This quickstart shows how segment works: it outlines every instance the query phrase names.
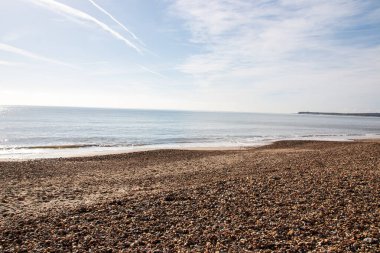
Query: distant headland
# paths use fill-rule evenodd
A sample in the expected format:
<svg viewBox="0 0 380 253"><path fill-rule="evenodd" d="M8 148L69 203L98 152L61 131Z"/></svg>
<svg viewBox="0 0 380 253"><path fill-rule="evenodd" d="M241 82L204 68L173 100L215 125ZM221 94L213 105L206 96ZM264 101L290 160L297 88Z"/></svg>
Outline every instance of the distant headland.
<svg viewBox="0 0 380 253"><path fill-rule="evenodd" d="M298 114L304 114L321 115L326 115L343 116L354 116L371 117L380 117L380 113L344 113L326 112L298 112Z"/></svg>

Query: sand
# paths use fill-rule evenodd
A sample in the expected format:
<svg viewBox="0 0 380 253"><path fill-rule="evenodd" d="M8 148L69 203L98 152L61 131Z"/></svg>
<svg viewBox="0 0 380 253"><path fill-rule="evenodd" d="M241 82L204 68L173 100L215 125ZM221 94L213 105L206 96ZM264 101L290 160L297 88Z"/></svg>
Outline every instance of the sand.
<svg viewBox="0 0 380 253"><path fill-rule="evenodd" d="M262 147L240 150L161 150L91 157L37 160L17 162L0 162L0 252L29 251L68 252L120 252L237 252L380 252L380 141L364 140L359 142L284 141Z"/></svg>

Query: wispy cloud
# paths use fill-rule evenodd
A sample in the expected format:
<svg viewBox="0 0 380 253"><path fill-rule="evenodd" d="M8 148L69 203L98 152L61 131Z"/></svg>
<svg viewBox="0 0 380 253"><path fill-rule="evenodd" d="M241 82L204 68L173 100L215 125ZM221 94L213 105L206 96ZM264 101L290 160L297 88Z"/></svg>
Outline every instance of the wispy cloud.
<svg viewBox="0 0 380 253"><path fill-rule="evenodd" d="M29 0L34 3L52 10L64 15L67 15L92 24L105 31L112 35L115 38L122 41L127 45L135 50L140 53L142 52L140 48L122 35L94 17L82 11L61 3L53 0Z"/></svg>
<svg viewBox="0 0 380 253"><path fill-rule="evenodd" d="M91 4L110 18L117 24L121 27L128 33L136 40L140 43L144 45L144 43L132 32L123 24L107 11L99 5L94 1L92 0L88 0Z"/></svg>
<svg viewBox="0 0 380 253"><path fill-rule="evenodd" d="M380 55L380 37L378 28L380 24L380 16L376 15L380 9L380 4L372 1L339 0L335 1L325 0L318 1L268 0L247 1L243 0L173 0L171 8L172 15L182 19L191 36L191 41L201 46L203 50L189 56L178 68L182 73L190 75L196 83L210 93L220 94L222 102L233 93L241 92L230 100L255 107L255 101L262 101L263 107L272 108L270 94L299 94L294 97L295 104L300 105L305 102L304 98L319 94L313 103L320 108L325 104L323 95L327 90L338 97L353 97L358 91L370 94L376 92L380 95L378 83L380 76L380 67L377 59ZM351 78L345 78L345 83L339 82L344 74L349 74ZM281 101L281 96L276 98L276 103L289 101L289 97ZM335 105L332 109L339 107L339 99L334 99ZM242 103L239 97L253 102Z"/></svg>
<svg viewBox="0 0 380 253"><path fill-rule="evenodd" d="M253 68L271 63L277 64L281 61L293 62L322 60L320 55L333 53L337 56L347 48L343 42L351 38L340 38L335 34L344 33L352 24L353 18L368 11L366 1L293 1L284 0L278 1L215 1L189 0L176 0L174 7L176 12L186 23L192 34L192 42L204 44L206 53L194 55L184 64L182 69L186 72L202 72L203 68L222 71L244 66ZM296 59L303 54L305 59ZM348 48L352 47L351 43Z"/></svg>
<svg viewBox="0 0 380 253"><path fill-rule="evenodd" d="M23 49L7 44L0 43L0 51L2 51L18 55L29 58L35 60L42 61L59 65L62 65L67 67L74 68L75 67L67 63L57 60L42 56L24 49ZM5 63L7 62L2 62Z"/></svg>

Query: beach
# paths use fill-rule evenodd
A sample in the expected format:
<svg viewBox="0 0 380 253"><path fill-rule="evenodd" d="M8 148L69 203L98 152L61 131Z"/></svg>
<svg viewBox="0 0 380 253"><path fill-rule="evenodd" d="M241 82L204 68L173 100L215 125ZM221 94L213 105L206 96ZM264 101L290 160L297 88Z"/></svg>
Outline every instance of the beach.
<svg viewBox="0 0 380 253"><path fill-rule="evenodd" d="M328 141L280 141L263 147L229 150L159 150L88 157L47 159L0 162L0 252L29 252L33 251L64 252L262 252L380 252L380 142L376 140L361 140L348 142Z"/></svg>

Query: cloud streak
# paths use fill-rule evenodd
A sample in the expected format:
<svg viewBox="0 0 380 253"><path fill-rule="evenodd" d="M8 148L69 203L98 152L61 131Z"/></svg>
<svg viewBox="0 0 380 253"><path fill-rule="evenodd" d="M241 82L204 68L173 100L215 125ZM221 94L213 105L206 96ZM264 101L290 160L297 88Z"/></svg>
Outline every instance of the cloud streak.
<svg viewBox="0 0 380 253"><path fill-rule="evenodd" d="M92 24L101 29L107 32L117 39L124 42L128 46L140 53L142 53L141 49L136 45L119 33L114 30L104 23L100 21L94 17L82 11L61 3L53 0L29 0L32 2L40 6L42 6L51 10L59 13L65 15L67 15Z"/></svg>
<svg viewBox="0 0 380 253"><path fill-rule="evenodd" d="M19 48L8 44L0 43L0 51L2 51L18 55L31 59L35 60L42 61L54 64L61 65L68 67L73 68L73 66L64 62L53 59L39 55L37 54L24 49ZM11 65L9 63L7 64L2 64L4 65L9 65L7 66ZM2 63L6 63L8 62L4 62Z"/></svg>
<svg viewBox="0 0 380 253"><path fill-rule="evenodd" d="M110 18L117 24L121 27L136 40L140 43L144 45L144 43L132 32L123 24L119 21L112 15L107 11L95 2L92 0L88 0L91 4L99 10Z"/></svg>

